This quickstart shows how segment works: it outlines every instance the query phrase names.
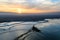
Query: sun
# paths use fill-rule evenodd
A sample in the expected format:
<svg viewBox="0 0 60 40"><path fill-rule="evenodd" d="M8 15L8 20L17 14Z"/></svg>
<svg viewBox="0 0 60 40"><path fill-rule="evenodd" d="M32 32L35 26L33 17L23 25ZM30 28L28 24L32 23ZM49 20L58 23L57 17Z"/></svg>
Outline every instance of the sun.
<svg viewBox="0 0 60 40"><path fill-rule="evenodd" d="M18 8L16 10L17 13L21 14L22 13L22 9Z"/></svg>

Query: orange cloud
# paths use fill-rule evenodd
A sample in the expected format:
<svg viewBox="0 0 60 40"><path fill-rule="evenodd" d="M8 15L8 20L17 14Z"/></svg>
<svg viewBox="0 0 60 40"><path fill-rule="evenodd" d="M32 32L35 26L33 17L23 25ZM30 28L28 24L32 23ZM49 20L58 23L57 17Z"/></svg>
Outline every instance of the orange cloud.
<svg viewBox="0 0 60 40"><path fill-rule="evenodd" d="M38 13L51 12L56 12L56 10L39 10L35 8L33 8L29 9L28 7L20 5L21 4L16 5L18 4L1 4L0 7L0 12L9 12L22 13Z"/></svg>

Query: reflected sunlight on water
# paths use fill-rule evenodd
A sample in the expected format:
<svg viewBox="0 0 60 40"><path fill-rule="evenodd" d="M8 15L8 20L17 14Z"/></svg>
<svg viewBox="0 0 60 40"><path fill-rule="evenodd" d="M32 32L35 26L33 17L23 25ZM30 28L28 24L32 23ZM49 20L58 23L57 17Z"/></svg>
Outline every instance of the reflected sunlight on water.
<svg viewBox="0 0 60 40"><path fill-rule="evenodd" d="M41 33L40 32L38 33L38 32L30 32L27 37L25 38L25 40L60 40L60 19L45 19L48 20L48 22L41 22L40 20L39 22L6 22L6 23L0 23L0 40L14 40L17 37L20 36L21 34L26 33L28 30L30 30L34 24L36 28L37 27L39 30L43 31ZM35 24L36 24L36 25Z"/></svg>

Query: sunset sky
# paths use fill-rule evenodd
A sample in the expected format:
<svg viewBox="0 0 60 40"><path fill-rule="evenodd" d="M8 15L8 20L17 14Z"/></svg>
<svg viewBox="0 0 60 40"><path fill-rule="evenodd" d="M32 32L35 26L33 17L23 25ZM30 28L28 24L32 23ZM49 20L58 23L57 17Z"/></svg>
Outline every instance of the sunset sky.
<svg viewBox="0 0 60 40"><path fill-rule="evenodd" d="M13 12L21 14L24 13L39 13L52 12L59 12L60 10L60 0L0 0L0 12Z"/></svg>

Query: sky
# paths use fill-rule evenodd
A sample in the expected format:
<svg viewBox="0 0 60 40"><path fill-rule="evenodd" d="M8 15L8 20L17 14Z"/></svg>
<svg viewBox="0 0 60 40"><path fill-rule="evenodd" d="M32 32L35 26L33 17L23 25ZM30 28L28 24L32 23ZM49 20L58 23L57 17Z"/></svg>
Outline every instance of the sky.
<svg viewBox="0 0 60 40"><path fill-rule="evenodd" d="M0 12L10 12L23 13L39 13L52 12L59 12L60 10L60 0L0 0Z"/></svg>

